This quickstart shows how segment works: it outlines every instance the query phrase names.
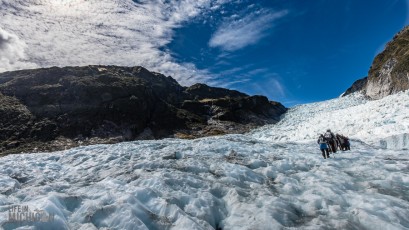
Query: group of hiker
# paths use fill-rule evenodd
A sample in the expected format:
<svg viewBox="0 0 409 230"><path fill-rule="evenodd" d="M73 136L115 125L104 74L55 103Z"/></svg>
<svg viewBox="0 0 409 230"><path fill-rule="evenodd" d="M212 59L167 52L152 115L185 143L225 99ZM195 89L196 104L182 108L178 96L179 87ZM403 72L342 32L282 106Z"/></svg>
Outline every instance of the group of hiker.
<svg viewBox="0 0 409 230"><path fill-rule="evenodd" d="M349 138L343 135L339 134L334 135L334 132L333 134L329 128L325 133L326 134L320 134L319 138L317 142L320 146L320 149L324 158L324 159L329 158L330 158L329 154L332 153L336 153L338 149L339 150L345 151L346 150L350 150L350 145Z"/></svg>

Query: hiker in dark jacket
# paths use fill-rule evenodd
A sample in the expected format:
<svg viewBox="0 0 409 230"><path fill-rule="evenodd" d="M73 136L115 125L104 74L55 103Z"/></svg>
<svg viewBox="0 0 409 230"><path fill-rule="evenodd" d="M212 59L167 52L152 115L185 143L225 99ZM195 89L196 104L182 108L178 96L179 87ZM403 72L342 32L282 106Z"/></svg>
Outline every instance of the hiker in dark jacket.
<svg viewBox="0 0 409 230"><path fill-rule="evenodd" d="M345 136L344 135L345 143L346 150L351 150L350 147L350 145L349 138Z"/></svg>
<svg viewBox="0 0 409 230"><path fill-rule="evenodd" d="M336 138L339 142L340 146L340 150L344 151L346 150L350 150L349 145L349 139L346 137L340 134L336 134Z"/></svg>
<svg viewBox="0 0 409 230"><path fill-rule="evenodd" d="M324 136L327 141L329 146L330 152L336 153L337 150L336 147L335 135L332 133L330 129L328 129L326 133L325 132Z"/></svg>
<svg viewBox="0 0 409 230"><path fill-rule="evenodd" d="M325 137L323 136L325 135L320 134L319 138L317 142L320 146L320 149L324 158L324 159L329 158L330 158L329 154L327 141Z"/></svg>
<svg viewBox="0 0 409 230"><path fill-rule="evenodd" d="M340 139L343 141L342 150L350 150L350 145L349 138L343 135L340 135Z"/></svg>
<svg viewBox="0 0 409 230"><path fill-rule="evenodd" d="M336 145L335 143L337 150L342 150L341 139L339 136L339 134L335 134L335 139Z"/></svg>
<svg viewBox="0 0 409 230"><path fill-rule="evenodd" d="M336 137L338 144L339 142L339 149L343 151L345 151L345 139L341 136L343 135L337 134L336 133Z"/></svg>

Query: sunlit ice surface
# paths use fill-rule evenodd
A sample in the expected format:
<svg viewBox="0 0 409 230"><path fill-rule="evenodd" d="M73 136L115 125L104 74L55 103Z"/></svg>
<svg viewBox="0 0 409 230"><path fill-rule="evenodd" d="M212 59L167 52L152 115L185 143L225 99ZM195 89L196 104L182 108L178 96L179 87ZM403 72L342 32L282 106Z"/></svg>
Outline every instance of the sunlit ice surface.
<svg viewBox="0 0 409 230"><path fill-rule="evenodd" d="M86 146L59 152L11 155L2 158L0 162L0 224L5 230L20 227L27 229L95 229L103 228L116 229L288 229L292 228L309 229L407 229L409 225L409 157L408 153L409 113L409 92L404 92L372 102L357 94L318 103L301 105L291 109L278 124L264 127L244 135L230 135L189 140L169 139L150 141L140 141L107 145ZM328 129L351 137L351 151L339 151L327 159L323 159L316 143L317 135ZM53 221L21 223L8 221L10 209L14 204L40 209L54 215Z"/></svg>

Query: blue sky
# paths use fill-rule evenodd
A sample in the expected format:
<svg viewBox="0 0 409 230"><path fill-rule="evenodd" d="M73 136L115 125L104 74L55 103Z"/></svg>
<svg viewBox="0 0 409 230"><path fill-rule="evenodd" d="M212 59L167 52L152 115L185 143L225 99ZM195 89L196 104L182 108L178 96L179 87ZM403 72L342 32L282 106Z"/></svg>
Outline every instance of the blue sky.
<svg viewBox="0 0 409 230"><path fill-rule="evenodd" d="M336 97L346 90L355 80L366 76L372 61L375 56L395 34L407 24L408 6L407 1L363 0L326 0L304 1L286 0L278 1L266 0L262 1L244 1L240 4L234 3L224 5L210 15L187 22L180 28L176 30L172 41L165 47L178 61L193 63L200 69L206 69L223 81L224 86L251 94L261 94L290 106L297 104L324 100Z"/></svg>
<svg viewBox="0 0 409 230"><path fill-rule="evenodd" d="M130 66L143 66L150 70L172 76L183 85L188 86L198 82L239 90L251 95L260 94L290 107L296 104L319 101L336 97L346 90L354 81L365 76L375 55L382 51L387 42L408 23L409 0L263 0L259 1L241 0L30 0L23 1L0 0L0 72L22 69L56 66L111 65Z"/></svg>

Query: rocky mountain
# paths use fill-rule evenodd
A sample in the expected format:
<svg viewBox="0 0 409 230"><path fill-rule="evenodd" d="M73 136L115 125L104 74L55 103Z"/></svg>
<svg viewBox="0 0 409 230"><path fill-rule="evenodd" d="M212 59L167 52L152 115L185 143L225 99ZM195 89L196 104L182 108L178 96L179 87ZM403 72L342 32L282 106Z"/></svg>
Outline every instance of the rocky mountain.
<svg viewBox="0 0 409 230"><path fill-rule="evenodd" d="M378 99L395 93L409 89L409 26L406 26L405 28L395 35L393 39L386 45L385 50L376 56L368 73L368 76L355 82L344 94L344 96L357 91L361 91L368 96L374 99Z"/></svg>
<svg viewBox="0 0 409 230"><path fill-rule="evenodd" d="M263 96L250 96L233 90L211 87L204 84L196 84L190 87L182 87L173 78L138 67L96 66L58 68L58 67L0 73L0 153L8 153L26 151L43 151L63 149L81 145L101 143L111 143L141 139L155 139L169 137L191 138L228 133L242 133L259 126L277 122L282 114L286 112L286 108L278 102L272 102Z"/></svg>

